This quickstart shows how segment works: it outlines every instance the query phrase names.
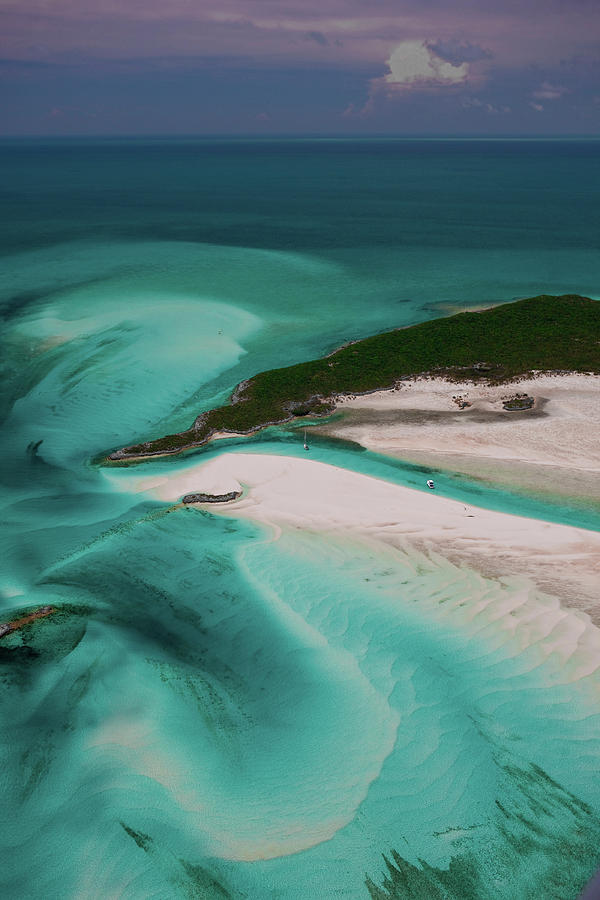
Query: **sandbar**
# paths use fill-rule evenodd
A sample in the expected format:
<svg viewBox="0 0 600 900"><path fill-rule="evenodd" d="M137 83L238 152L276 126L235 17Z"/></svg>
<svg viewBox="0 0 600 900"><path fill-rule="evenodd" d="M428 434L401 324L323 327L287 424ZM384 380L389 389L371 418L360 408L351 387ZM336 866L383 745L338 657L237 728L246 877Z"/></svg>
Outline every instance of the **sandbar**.
<svg viewBox="0 0 600 900"><path fill-rule="evenodd" d="M432 492L415 490L306 458L240 453L227 453L179 472L145 477L131 474L122 485L136 491L147 491L159 500L175 503L190 490L222 494L243 489L241 498L229 504L210 504L211 511L220 515L251 518L271 527L275 534L283 528L342 534L399 547L410 546L426 554L440 554L457 566L466 565L492 578L514 576L526 579L531 586L555 597L572 608L584 612L600 625L600 533L470 506Z"/></svg>

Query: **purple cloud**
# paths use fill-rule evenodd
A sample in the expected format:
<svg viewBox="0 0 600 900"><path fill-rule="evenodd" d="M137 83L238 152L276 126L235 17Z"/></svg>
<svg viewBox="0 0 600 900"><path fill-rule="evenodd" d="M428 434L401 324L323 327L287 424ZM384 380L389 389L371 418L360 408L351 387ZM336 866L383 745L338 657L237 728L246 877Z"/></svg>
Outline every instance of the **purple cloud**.
<svg viewBox="0 0 600 900"><path fill-rule="evenodd" d="M463 63L471 63L492 58L494 54L488 49L467 41L449 40L439 40L434 43L427 44L435 54L442 59L455 65L459 65Z"/></svg>
<svg viewBox="0 0 600 900"><path fill-rule="evenodd" d="M366 6L362 0L261 0L220 0L216 3L195 3L190 0L127 0L52 0L3 0L3 32L4 54L13 58L58 59L67 53L101 58L175 56L210 53L277 59L293 57L310 65L310 46L343 45L345 60L384 64L394 46L404 40L425 40L437 56L454 65L497 60L499 64L544 63L576 53L598 53L594 46L599 14L597 6L585 0L571 0L567 17L564 0L544 0L543 9L540 3L523 4L513 0L458 0L450 7L446 0L405 0L400 8L396 0L383 0ZM297 42L290 49L290 38Z"/></svg>
<svg viewBox="0 0 600 900"><path fill-rule="evenodd" d="M305 36L305 40L312 41L316 43L321 46L329 46L329 42L326 36L322 32L313 30L306 33Z"/></svg>

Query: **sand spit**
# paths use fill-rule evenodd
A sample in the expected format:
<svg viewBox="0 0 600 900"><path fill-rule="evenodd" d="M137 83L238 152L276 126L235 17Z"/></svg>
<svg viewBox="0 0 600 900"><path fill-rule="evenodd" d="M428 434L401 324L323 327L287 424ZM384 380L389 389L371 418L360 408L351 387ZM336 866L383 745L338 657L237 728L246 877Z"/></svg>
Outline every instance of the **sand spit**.
<svg viewBox="0 0 600 900"><path fill-rule="evenodd" d="M408 545L426 553L438 553L458 565L464 564L492 577L520 576L572 607L586 612L600 625L600 533L472 507L432 493L417 491L309 459L241 453L228 453L182 471L152 476L130 475L119 480L126 489L149 492L158 499L173 503L192 490L223 494L245 488L242 498L227 505L212 507L218 514L248 517L278 528L296 528L356 535L398 546Z"/></svg>

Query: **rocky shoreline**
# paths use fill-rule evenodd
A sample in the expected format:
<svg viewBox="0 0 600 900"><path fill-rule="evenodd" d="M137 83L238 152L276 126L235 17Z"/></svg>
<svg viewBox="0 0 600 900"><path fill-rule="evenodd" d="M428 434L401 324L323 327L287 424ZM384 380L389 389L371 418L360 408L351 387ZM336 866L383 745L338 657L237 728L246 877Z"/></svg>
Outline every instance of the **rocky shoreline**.
<svg viewBox="0 0 600 900"><path fill-rule="evenodd" d="M55 612L55 608L51 606L45 606L31 613L6 623L0 623L0 638L5 636L36 620L50 615Z"/></svg>

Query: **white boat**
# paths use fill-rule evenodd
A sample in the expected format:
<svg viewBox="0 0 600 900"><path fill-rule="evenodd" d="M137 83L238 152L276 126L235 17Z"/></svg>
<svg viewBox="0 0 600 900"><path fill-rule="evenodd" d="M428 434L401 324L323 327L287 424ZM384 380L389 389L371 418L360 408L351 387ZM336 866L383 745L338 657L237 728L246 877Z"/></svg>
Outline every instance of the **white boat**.
<svg viewBox="0 0 600 900"><path fill-rule="evenodd" d="M309 450L309 445L307 444L306 431L305 429L304 434L304 450L307 451Z"/></svg>
<svg viewBox="0 0 600 900"><path fill-rule="evenodd" d="M436 488L435 487L433 480L432 481L431 479L426 482L428 488L432 490Z"/></svg>

